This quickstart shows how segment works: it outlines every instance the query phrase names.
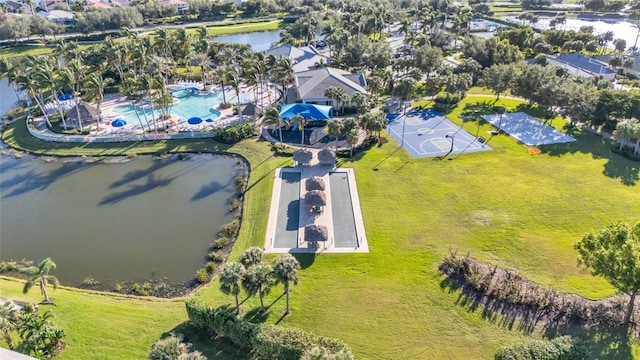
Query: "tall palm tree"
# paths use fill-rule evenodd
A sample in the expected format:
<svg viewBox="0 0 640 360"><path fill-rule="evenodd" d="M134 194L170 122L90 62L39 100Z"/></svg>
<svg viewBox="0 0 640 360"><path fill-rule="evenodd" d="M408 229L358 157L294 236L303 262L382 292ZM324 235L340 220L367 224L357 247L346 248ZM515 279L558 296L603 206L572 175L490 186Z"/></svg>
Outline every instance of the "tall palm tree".
<svg viewBox="0 0 640 360"><path fill-rule="evenodd" d="M293 81L294 75L293 64L290 58L280 56L275 65L275 70L276 78L281 82L282 86L283 94L286 94L287 85Z"/></svg>
<svg viewBox="0 0 640 360"><path fill-rule="evenodd" d="M221 291L225 294L230 295L234 295L235 299L236 307L236 314L240 314L239 300L238 296L240 292L241 286L241 282L246 272L246 270L243 265L239 263L232 262L230 263L226 263L222 268L219 276L220 286Z"/></svg>
<svg viewBox="0 0 640 360"><path fill-rule="evenodd" d="M294 285L298 283L297 272L300 268L300 265L296 258L289 254L285 254L280 256L275 260L273 268L273 273L277 283L283 283L285 288L284 293L286 296L286 307L285 314L290 314L290 284L293 283Z"/></svg>
<svg viewBox="0 0 640 360"><path fill-rule="evenodd" d="M80 131L82 131L82 122L80 118L79 105L81 101L80 96L80 86L82 81L86 75L88 68L82 63L80 59L75 58L69 61L67 65L61 69L61 76L67 84L68 83L72 90L72 94L75 100L78 123Z"/></svg>
<svg viewBox="0 0 640 360"><path fill-rule="evenodd" d="M58 76L59 72L54 67L51 61L42 58L42 61L35 68L35 73L37 84L42 88L50 90L50 99L52 103L56 104L64 128L67 128L67 126L61 104L58 98L58 89L60 85L60 77Z"/></svg>
<svg viewBox="0 0 640 360"><path fill-rule="evenodd" d="M145 131L145 127L139 114L137 105L139 101L143 98L143 92L140 87L138 79L136 75L133 71L129 71L131 72L126 73L120 85L119 91L130 101L132 106L141 126L142 130ZM144 109L143 112L144 115Z"/></svg>
<svg viewBox="0 0 640 360"><path fill-rule="evenodd" d="M9 85L11 85L18 99L21 99L20 93L16 84L16 80L19 74L19 71L17 67L13 65L9 59L5 57L0 57L0 80L6 78L7 78Z"/></svg>
<svg viewBox="0 0 640 360"><path fill-rule="evenodd" d="M217 67L213 72L213 81L216 83L221 85L222 92L223 98L223 103L227 103L226 96L226 91L225 86L227 82L227 68L225 67Z"/></svg>
<svg viewBox="0 0 640 360"><path fill-rule="evenodd" d="M45 302L51 302L46 289L47 284L51 284L55 290L59 285L59 280L54 276L49 274L50 271L56 268L56 264L49 257L40 262L38 266L32 266L22 269L21 272L29 277L25 283L23 289L23 293L27 293L34 285L38 284L41 292L45 299Z"/></svg>
<svg viewBox="0 0 640 360"><path fill-rule="evenodd" d="M281 146L283 144L282 131L282 126L288 123L283 119L280 116L278 105L272 105L266 109L264 113L263 124L269 126L277 127L279 131L279 137Z"/></svg>
<svg viewBox="0 0 640 360"><path fill-rule="evenodd" d="M261 263L258 263L249 267L242 281L243 288L251 295L258 293L260 300L260 313L264 312L265 309L263 299L264 294L269 292L271 287L274 283L274 278L272 269L270 265Z"/></svg>
<svg viewBox="0 0 640 360"><path fill-rule="evenodd" d="M251 247L246 250L241 254L240 259L240 263L248 269L249 267L257 265L262 263L264 251L260 248L256 247Z"/></svg>
<svg viewBox="0 0 640 360"><path fill-rule="evenodd" d="M103 78L102 72L98 71L90 74L86 81L85 86L87 90L87 98L90 100L95 100L97 108L98 115L98 119L96 119L96 131L100 130L99 129L99 125L101 120L101 105L104 100L104 93L106 86L110 83L111 79L108 78L106 79Z"/></svg>
<svg viewBox="0 0 640 360"><path fill-rule="evenodd" d="M210 70L212 63L210 57L205 53L194 53L191 57L189 64L200 68L201 72L203 86L203 90L206 91L206 82L208 71Z"/></svg>
<svg viewBox="0 0 640 360"><path fill-rule="evenodd" d="M240 88L242 83L241 70L234 66L228 66L226 71L227 79L228 84L233 88L236 94L238 113L241 123L243 120L241 105L241 93Z"/></svg>
<svg viewBox="0 0 640 360"><path fill-rule="evenodd" d="M48 115L45 109L45 105L43 93L43 88L39 86L37 81L33 72L25 72L23 73L18 73L16 80L16 84L18 85L19 91L26 92L28 97L34 100L42 112L48 127L51 128L52 126Z"/></svg>

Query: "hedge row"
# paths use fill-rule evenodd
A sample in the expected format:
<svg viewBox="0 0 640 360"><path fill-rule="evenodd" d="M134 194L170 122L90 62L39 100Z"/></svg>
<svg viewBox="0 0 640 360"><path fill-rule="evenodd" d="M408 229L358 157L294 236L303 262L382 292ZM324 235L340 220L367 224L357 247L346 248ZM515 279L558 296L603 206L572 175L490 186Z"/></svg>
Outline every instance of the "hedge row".
<svg viewBox="0 0 640 360"><path fill-rule="evenodd" d="M636 161L640 161L640 154L634 154L634 149L631 147L624 147L621 151L618 146L616 146L611 148L611 151L615 153L623 156L630 160Z"/></svg>
<svg viewBox="0 0 640 360"><path fill-rule="evenodd" d="M337 356L341 359L354 359L350 349L343 343L337 340L316 336L300 329L280 327L281 326L255 324L239 318L234 314L233 309L226 307L212 308L197 300L192 299L186 302L187 312L191 323L194 327L211 335L223 336L232 341L235 345L249 353L252 359L297 360L315 348L319 348L328 356Z"/></svg>
<svg viewBox="0 0 640 360"><path fill-rule="evenodd" d="M244 139L247 138L258 135L259 132L257 127L252 123L244 123L235 125L227 126L216 131L216 139L220 142L228 144L232 144Z"/></svg>
<svg viewBox="0 0 640 360"><path fill-rule="evenodd" d="M549 341L541 340L534 340L524 343L501 348L495 353L495 360L581 360L588 357L588 353L585 347L581 344L575 341L569 336L562 336Z"/></svg>

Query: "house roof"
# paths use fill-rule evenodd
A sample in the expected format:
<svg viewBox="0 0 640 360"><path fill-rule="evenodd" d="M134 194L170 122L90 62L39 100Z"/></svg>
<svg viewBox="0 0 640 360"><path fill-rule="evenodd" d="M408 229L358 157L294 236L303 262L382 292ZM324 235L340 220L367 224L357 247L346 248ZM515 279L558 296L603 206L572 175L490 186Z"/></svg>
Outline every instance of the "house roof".
<svg viewBox="0 0 640 360"><path fill-rule="evenodd" d="M344 89L348 96L352 96L356 91L367 95L366 84L364 74L355 74L339 69L327 67L298 73L295 76L296 86L298 93L300 99L318 99L327 98L324 94L326 89L333 86L337 86Z"/></svg>
<svg viewBox="0 0 640 360"><path fill-rule="evenodd" d="M91 8L92 9L108 9L112 8L112 5L107 3L97 2L94 3L90 3L83 8L87 9Z"/></svg>
<svg viewBox="0 0 640 360"><path fill-rule="evenodd" d="M638 73L640 73L640 54L639 54L635 56L624 56L625 59L629 57L631 57L635 59L634 66L630 70L630 71ZM606 55L598 56L595 58L603 62L608 64L611 54Z"/></svg>
<svg viewBox="0 0 640 360"><path fill-rule="evenodd" d="M68 11L60 10L51 10L50 12L46 12L42 11L37 14L52 21L58 19L62 20L69 19L74 19L75 17L74 13Z"/></svg>
<svg viewBox="0 0 640 360"><path fill-rule="evenodd" d="M547 59L552 65L565 67L573 74L572 69L575 72L582 72L587 73L593 76L615 74L615 71L609 68L608 65L592 58L581 54L572 53L558 56L548 56Z"/></svg>
<svg viewBox="0 0 640 360"><path fill-rule="evenodd" d="M295 103L297 104L285 104L281 105L280 117L284 119L289 119L293 118L298 114L306 119L321 120L325 120L331 118L333 114L333 107L321 105L305 104Z"/></svg>
<svg viewBox="0 0 640 360"><path fill-rule="evenodd" d="M313 46L296 47L289 45L283 45L266 50L264 54L268 55L273 54L277 56L282 56L291 59L294 64L293 67L294 73L305 71L315 68L317 63L328 63L328 58L320 54L320 52Z"/></svg>

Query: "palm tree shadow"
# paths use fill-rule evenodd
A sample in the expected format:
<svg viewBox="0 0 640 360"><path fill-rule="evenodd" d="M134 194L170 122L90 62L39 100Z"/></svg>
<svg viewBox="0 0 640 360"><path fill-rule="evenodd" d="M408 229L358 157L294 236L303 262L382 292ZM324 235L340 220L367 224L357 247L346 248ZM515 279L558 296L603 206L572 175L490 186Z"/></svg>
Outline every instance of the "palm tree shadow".
<svg viewBox="0 0 640 360"><path fill-rule="evenodd" d="M147 177L147 181L145 184L135 185L131 185L129 189L124 191L119 192L108 195L100 201L98 205L114 204L133 196L139 195L147 192L159 187L164 187L169 185L177 176L169 178L160 178L150 173Z"/></svg>
<svg viewBox="0 0 640 360"><path fill-rule="evenodd" d="M224 185L215 180L210 183L202 186L197 193L192 196L191 201L196 201L207 197L225 188L229 185L231 181Z"/></svg>
<svg viewBox="0 0 640 360"><path fill-rule="evenodd" d="M294 256L298 261L300 263L301 269L305 269L309 267L314 263L316 255L315 253L295 253Z"/></svg>
<svg viewBox="0 0 640 360"><path fill-rule="evenodd" d="M11 178L5 180L0 183L0 189L12 187L16 187L12 191L5 195L5 197L10 197L20 195L35 190L45 190L53 183L65 177L89 168L96 165L93 163L67 162L63 164L59 167L51 171L46 171L39 173L37 173L32 169L25 173L17 174Z"/></svg>
<svg viewBox="0 0 640 360"><path fill-rule="evenodd" d="M122 179L116 181L110 184L110 188L115 188L134 181L145 177L154 172L172 164L175 161L171 159L163 159L154 161L152 165L147 169L131 171L123 175Z"/></svg>
<svg viewBox="0 0 640 360"><path fill-rule="evenodd" d="M247 312L246 312L243 318L248 321L252 323L264 323L268 319L271 314L271 310L270 312L267 307L265 312L260 312L260 307L257 307Z"/></svg>

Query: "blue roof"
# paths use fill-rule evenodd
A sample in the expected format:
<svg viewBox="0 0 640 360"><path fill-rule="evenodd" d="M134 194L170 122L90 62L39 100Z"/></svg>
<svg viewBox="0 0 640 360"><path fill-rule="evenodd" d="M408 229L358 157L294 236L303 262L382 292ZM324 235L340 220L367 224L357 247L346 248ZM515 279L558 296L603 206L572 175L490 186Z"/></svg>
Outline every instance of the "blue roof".
<svg viewBox="0 0 640 360"><path fill-rule="evenodd" d="M284 119L289 119L294 118L297 114L301 115L304 119L321 120L325 120L331 118L333 115L333 106L306 104L301 104L297 103L295 104L285 104L281 106L280 117Z"/></svg>
<svg viewBox="0 0 640 360"><path fill-rule="evenodd" d="M613 74L616 72L611 69L605 64L582 54L574 53L551 57L547 58L558 61L593 74Z"/></svg>

